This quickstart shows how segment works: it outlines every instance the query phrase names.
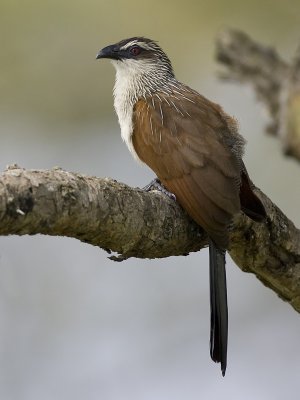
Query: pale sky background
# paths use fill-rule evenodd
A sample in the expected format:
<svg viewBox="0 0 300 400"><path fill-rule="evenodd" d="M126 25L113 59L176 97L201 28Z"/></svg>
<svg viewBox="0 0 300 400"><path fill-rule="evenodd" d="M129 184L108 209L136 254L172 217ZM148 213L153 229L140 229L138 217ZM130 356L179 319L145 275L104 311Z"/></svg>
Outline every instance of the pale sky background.
<svg viewBox="0 0 300 400"><path fill-rule="evenodd" d="M230 320L228 366L226 377L222 378L219 367L209 359L208 254L205 250L187 257L174 257L162 260L129 260L120 264L108 260L104 251L72 239L41 236L29 237L0 237L0 399L7 400L149 400L214 399L273 400L297 396L300 378L299 315L251 275L241 272L229 259L227 264ZM57 165L67 170L104 177L108 176L134 186L144 186L154 176L150 171L137 165L122 142L113 106L112 91L115 73L109 62L95 62L95 56L100 48L132 35L144 35L158 40L171 59L178 78L220 104L239 120L241 132L248 141L245 161L253 181L299 226L300 167L295 161L282 157L278 140L264 134L263 129L268 120L267 114L249 87L222 83L217 78L219 67L214 60L216 34L225 27L241 29L257 40L275 47L287 61L291 58L300 42L299 23L300 1L265 0L245 2L234 0L188 1L114 1L2 0L0 7L0 31L1 43L0 72L0 169L15 162L26 168L51 168Z"/></svg>

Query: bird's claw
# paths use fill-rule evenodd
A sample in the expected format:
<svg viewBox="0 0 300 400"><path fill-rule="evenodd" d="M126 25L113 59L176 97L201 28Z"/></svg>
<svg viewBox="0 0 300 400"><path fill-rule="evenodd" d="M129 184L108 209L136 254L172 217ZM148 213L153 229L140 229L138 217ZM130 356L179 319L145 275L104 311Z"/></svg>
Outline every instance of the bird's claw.
<svg viewBox="0 0 300 400"><path fill-rule="evenodd" d="M174 201L176 201L176 196L172 193L168 191L160 181L158 178L156 178L149 183L149 184L142 188L146 191L157 190L161 192Z"/></svg>

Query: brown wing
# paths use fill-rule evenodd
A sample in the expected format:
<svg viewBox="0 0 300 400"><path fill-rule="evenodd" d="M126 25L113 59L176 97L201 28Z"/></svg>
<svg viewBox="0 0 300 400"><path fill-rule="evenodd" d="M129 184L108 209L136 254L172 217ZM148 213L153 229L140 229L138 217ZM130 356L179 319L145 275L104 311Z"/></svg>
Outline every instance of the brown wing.
<svg viewBox="0 0 300 400"><path fill-rule="evenodd" d="M222 248L226 248L228 239L227 228L231 221L234 214L240 211L239 189L240 181L240 162L230 147L234 148L235 142L230 134L228 124L220 108L193 91L177 93L167 95L160 93L150 98L139 100L135 106L133 120L133 145L138 155L155 173L168 190L176 195L177 200L194 220L205 229L212 239Z"/></svg>

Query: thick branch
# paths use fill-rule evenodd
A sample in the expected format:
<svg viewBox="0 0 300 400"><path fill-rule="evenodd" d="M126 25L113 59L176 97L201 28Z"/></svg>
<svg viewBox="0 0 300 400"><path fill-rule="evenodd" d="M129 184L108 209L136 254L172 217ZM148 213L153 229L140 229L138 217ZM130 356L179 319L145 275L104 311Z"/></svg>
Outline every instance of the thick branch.
<svg viewBox="0 0 300 400"><path fill-rule="evenodd" d="M222 75L223 79L251 84L260 100L264 103L271 117L271 123L267 128L268 132L279 136L285 154L290 155L300 160L300 47L293 60L289 64L283 61L278 54L275 49L257 43L244 33L236 30L225 30L219 34L217 41L217 46L216 57L218 61L227 67L227 71Z"/></svg>
<svg viewBox="0 0 300 400"><path fill-rule="evenodd" d="M107 250L119 253L125 258L131 257L148 258L166 257L172 255L180 255L199 250L206 242L206 237L200 228L186 217L176 203L157 192L148 193L138 189L134 189L110 179L101 179L68 172L56 168L50 171L32 170L25 170L15 166L10 166L0 177L0 235L15 234L19 235L39 233L56 236L65 236L72 237Z"/></svg>
<svg viewBox="0 0 300 400"><path fill-rule="evenodd" d="M102 248L106 250L120 253L123 260L129 257L148 258L157 258L175 255L186 255L190 252L196 251L207 245L207 237L203 232L174 201L157 192L147 193L139 189L134 189L112 180L85 176L56 169L50 171L26 170L12 165L0 177L0 235L44 234L59 236L69 236ZM234 260L244 271L253 272L260 280L293 306L296 310L300 312L300 232L287 217L259 190L258 194L264 203L268 212L268 221L264 224L255 223L242 214L235 222L231 232L230 253Z"/></svg>

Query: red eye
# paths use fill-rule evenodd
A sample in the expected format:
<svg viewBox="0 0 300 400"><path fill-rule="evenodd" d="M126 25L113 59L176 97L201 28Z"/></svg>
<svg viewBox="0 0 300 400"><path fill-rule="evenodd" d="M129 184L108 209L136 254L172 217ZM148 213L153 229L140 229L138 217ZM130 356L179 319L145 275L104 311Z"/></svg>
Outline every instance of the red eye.
<svg viewBox="0 0 300 400"><path fill-rule="evenodd" d="M135 46L131 48L130 51L131 55L136 56L140 54L141 52L141 48L137 46Z"/></svg>

